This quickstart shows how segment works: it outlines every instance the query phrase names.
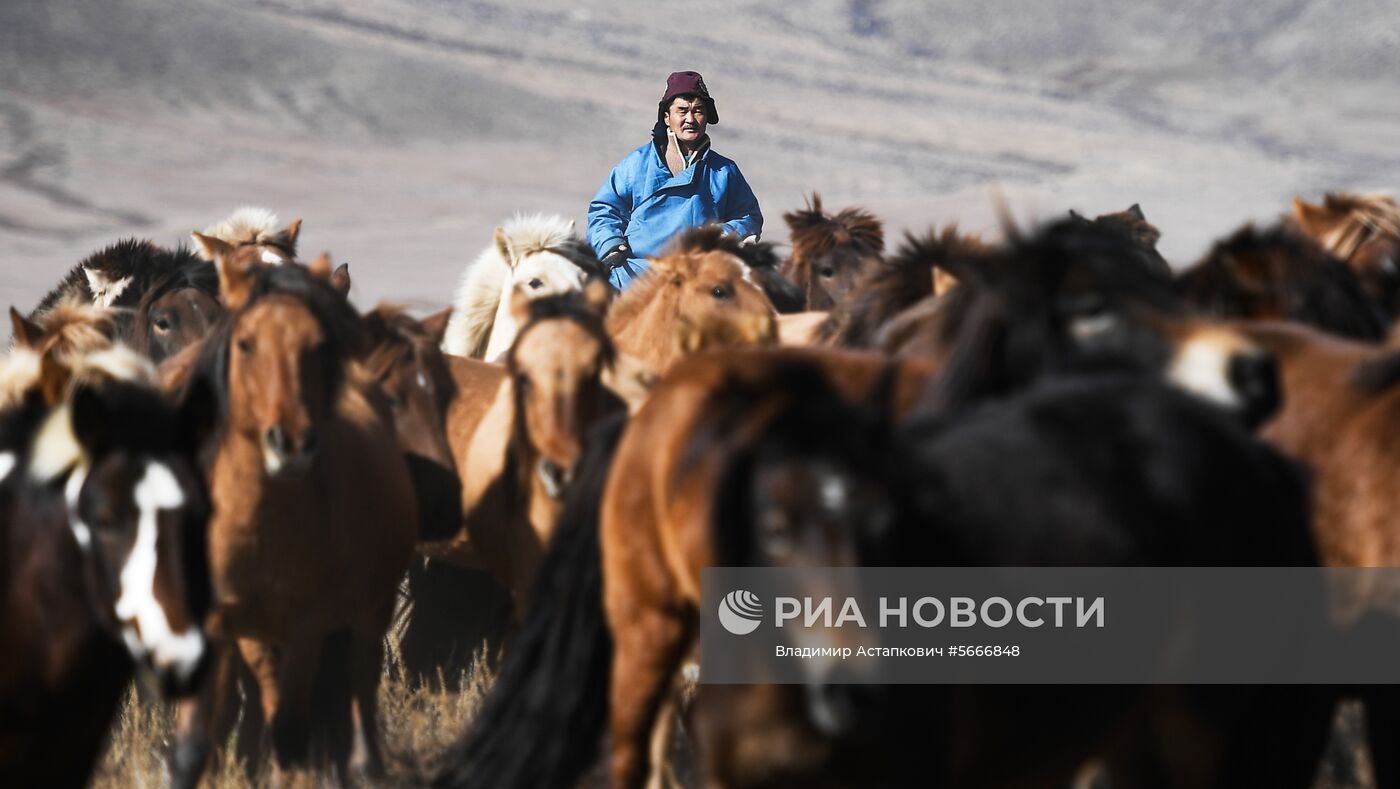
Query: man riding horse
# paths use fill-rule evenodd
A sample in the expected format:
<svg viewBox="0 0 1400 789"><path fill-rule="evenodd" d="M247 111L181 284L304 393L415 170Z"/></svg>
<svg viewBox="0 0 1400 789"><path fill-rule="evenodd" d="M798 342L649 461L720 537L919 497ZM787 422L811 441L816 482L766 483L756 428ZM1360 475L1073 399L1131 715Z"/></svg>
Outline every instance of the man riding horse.
<svg viewBox="0 0 1400 789"><path fill-rule="evenodd" d="M757 200L735 162L712 151L706 127L719 122L715 105L700 74L693 71L672 72L658 107L658 119L650 142L631 152L616 166L591 202L588 213L588 241L608 266L610 282L621 290L648 268L646 257L660 254L675 232L709 222L720 222L726 231L745 239L760 236L763 221Z"/></svg>

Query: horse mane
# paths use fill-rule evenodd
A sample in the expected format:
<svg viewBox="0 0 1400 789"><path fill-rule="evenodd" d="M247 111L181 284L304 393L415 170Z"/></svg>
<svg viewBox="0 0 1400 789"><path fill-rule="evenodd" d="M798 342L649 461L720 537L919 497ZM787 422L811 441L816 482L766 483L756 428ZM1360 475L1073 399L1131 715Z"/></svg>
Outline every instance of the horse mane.
<svg viewBox="0 0 1400 789"><path fill-rule="evenodd" d="M363 356L365 333L361 318L345 297L326 281L299 264L279 265L254 265L249 269L248 300L236 311L225 312L214 324L203 342L184 387L182 397L187 396L195 385L207 385L215 400L217 408L217 423L210 437L212 442L218 442L227 423L229 387L228 362L233 329L248 311L267 297L283 295L292 297L305 304L325 334L325 344L333 357L344 360ZM334 399L345 379L345 364L331 367L327 390Z"/></svg>
<svg viewBox="0 0 1400 789"><path fill-rule="evenodd" d="M141 296L136 308L137 313L145 313L154 302L172 291L190 288L204 292L217 298L219 294L218 273L216 267L206 262L183 245L172 253L173 268L162 275L149 286Z"/></svg>
<svg viewBox="0 0 1400 789"><path fill-rule="evenodd" d="M450 354L477 358L485 351L505 285L510 276L511 263L502 258L497 245L493 243L482 250L465 271L453 298L453 312L444 341L444 350ZM540 252L549 252L561 255L585 271L588 277L606 277L606 271L590 246L575 234L573 223L558 215L515 215L501 226L514 254L521 257Z"/></svg>
<svg viewBox="0 0 1400 789"><path fill-rule="evenodd" d="M1317 239L1326 250L1342 260L1348 260L1370 238L1377 235L1393 238L1400 238L1400 208L1391 196L1384 194L1361 195L1348 193L1327 193L1324 197L1323 208L1335 217L1343 219L1337 226ZM1296 217L1301 214L1301 207L1295 201L1294 212Z"/></svg>
<svg viewBox="0 0 1400 789"><path fill-rule="evenodd" d="M202 235L219 239L233 246L258 244L272 246L285 253L290 258L296 258L295 241L286 237L281 231L281 226L277 214L269 209L252 206L245 206L237 209L227 218L211 225L202 231ZM202 248L198 253L202 259L212 262Z"/></svg>
<svg viewBox="0 0 1400 789"><path fill-rule="evenodd" d="M785 213L783 217L789 227L792 250L792 261L795 266L805 266L813 258L839 246L853 246L863 253L880 254L884 249L884 234L882 222L871 213L857 207L846 207L834 215L824 214L819 193L813 192L802 210Z"/></svg>
<svg viewBox="0 0 1400 789"><path fill-rule="evenodd" d="M1249 223L1228 238L1216 243L1204 258L1176 278L1176 289L1188 302L1210 314L1225 317L1261 317L1257 311L1272 304L1281 312L1281 317L1305 323L1339 335L1366 340L1376 340L1386 336L1386 319L1368 297L1358 274L1307 235L1279 224L1262 231Z"/></svg>
<svg viewBox="0 0 1400 789"><path fill-rule="evenodd" d="M1119 228L1069 218L1046 225L1029 235L1011 231L1007 245L985 257L965 286L953 289L946 296L937 326L941 341L951 348L947 363L931 390L940 409L958 406L978 398L1011 391L1060 363L1064 348L1053 324L1055 304L1065 289L1091 282L1093 291L1109 296L1126 295L1168 312L1181 312L1182 306L1169 281L1163 279L1133 239Z"/></svg>
<svg viewBox="0 0 1400 789"><path fill-rule="evenodd" d="M818 337L822 342L848 347L872 347L878 328L901 312L933 294L933 270L942 269L961 279L968 277L979 259L986 255L990 249L978 237L959 234L956 225L948 225L941 232L933 227L922 236L906 233L901 247L880 266L864 275L818 329Z"/></svg>
<svg viewBox="0 0 1400 789"><path fill-rule="evenodd" d="M1101 214L1090 221L1073 210L1069 211L1071 219L1114 230L1125 234L1135 243L1142 255L1143 261L1161 275L1169 279L1172 275L1171 267L1155 248L1161 236L1160 230L1146 219L1145 215L1138 204L1135 203L1123 211Z"/></svg>
<svg viewBox="0 0 1400 789"><path fill-rule="evenodd" d="M110 306L133 306L150 282L174 269L178 263L171 254L148 239L127 238L118 241L84 258L65 275L57 286L42 298L29 317L34 319L50 310L60 302L75 300L91 304L95 298L88 281L88 271L99 272L109 281L114 282L130 276L133 280Z"/></svg>

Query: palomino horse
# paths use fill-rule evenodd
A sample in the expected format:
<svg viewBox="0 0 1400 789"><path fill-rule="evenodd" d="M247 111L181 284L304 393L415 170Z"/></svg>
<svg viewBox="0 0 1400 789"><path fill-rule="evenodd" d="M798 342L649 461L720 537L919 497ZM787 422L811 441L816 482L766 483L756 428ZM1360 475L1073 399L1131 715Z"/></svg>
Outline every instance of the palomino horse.
<svg viewBox="0 0 1400 789"><path fill-rule="evenodd" d="M302 219L297 219L279 230L277 214L263 208L247 206L238 209L226 219L192 235L199 257L208 262L213 262L234 248L255 247L261 262L273 265L295 260L297 256L297 243Z"/></svg>
<svg viewBox="0 0 1400 789"><path fill-rule="evenodd" d="M0 783L9 786L85 786L122 694L137 668L170 695L189 693L201 677L207 651L200 626L211 599L205 539L210 503L195 457L196 444L212 425L212 398L200 388L177 409L146 383L121 381L113 373L153 379L151 365L128 351L107 349L93 355L131 354L129 364L73 357L55 367L51 356L42 377L59 376L70 380L36 385L20 403L0 411L0 620L5 645L0 662ZM73 392L57 406L44 403L42 388Z"/></svg>
<svg viewBox="0 0 1400 789"><path fill-rule="evenodd" d="M1372 300L1392 319L1400 315L1400 210L1393 198L1386 195L1359 195L1343 193L1328 193L1321 205L1313 205L1295 196L1293 203L1293 218L1300 230L1319 243L1331 254L1344 261L1357 273Z"/></svg>
<svg viewBox="0 0 1400 789"><path fill-rule="evenodd" d="M516 324L521 328L503 366L449 356L457 392L447 414L447 433L461 479L464 523L451 540L423 545L420 550L431 558L487 571L514 594L516 612L521 612L579 454L584 430L607 413L626 408L622 401L603 386L602 374L612 363L615 352L602 324L609 293L602 280L591 282L582 294L569 293L533 299L518 288L512 298Z"/></svg>
<svg viewBox="0 0 1400 789"><path fill-rule="evenodd" d="M775 312L771 301L752 273L751 261L768 267L773 257L767 244L744 245L717 226L705 226L680 232L667 255L651 260L649 269L619 297L608 313L607 328L621 353L634 357L662 375L689 349L676 337L714 335L704 328L723 325L728 336L745 344L766 344L776 341Z"/></svg>
<svg viewBox="0 0 1400 789"><path fill-rule="evenodd" d="M205 342L188 385L208 384L219 400L218 438L209 444L209 478L216 512L210 528L210 553L215 595L210 634L233 640L257 681L264 722L270 726L276 765L283 769L323 755L343 769L351 734L352 696L356 759L372 775L382 768L378 742L377 690L382 660L382 640L394 603L398 584L411 555L418 520L412 484L396 442L387 400L356 366L364 341L360 317L330 283L330 261L323 255L310 266L260 264L256 248L243 248L219 260L220 288L229 310ZM185 724L178 753L181 785L193 783L202 769L205 744L199 731ZM348 678L347 688L336 680L317 682L322 666L327 676ZM200 711L208 723L216 714L216 703ZM325 709L313 709L313 695L323 700ZM220 681L215 691L227 693L229 684Z"/></svg>
<svg viewBox="0 0 1400 789"><path fill-rule="evenodd" d="M1261 232L1250 224L1214 246L1203 259L1177 276L1175 285L1185 301L1203 312L1221 317L1297 321L1346 337L1364 340L1383 339L1388 329L1388 315L1369 295L1357 273L1310 238L1282 225Z"/></svg>
<svg viewBox="0 0 1400 789"><path fill-rule="evenodd" d="M483 251L464 272L453 301L453 312L447 328L443 349L452 355L497 361L512 344L517 329L510 305L511 295L517 286L533 298L581 290L590 278L605 277L605 271L590 247L576 235L574 222L555 216L533 215L516 217L495 230L494 243Z"/></svg>
<svg viewBox="0 0 1400 789"><path fill-rule="evenodd" d="M804 292L807 311L829 310L849 292L864 272L880 263L884 248L884 236L882 224L875 216L859 208L848 207L833 215L824 212L819 194L813 193L804 209L783 214L789 228L792 248L791 254L779 271Z"/></svg>

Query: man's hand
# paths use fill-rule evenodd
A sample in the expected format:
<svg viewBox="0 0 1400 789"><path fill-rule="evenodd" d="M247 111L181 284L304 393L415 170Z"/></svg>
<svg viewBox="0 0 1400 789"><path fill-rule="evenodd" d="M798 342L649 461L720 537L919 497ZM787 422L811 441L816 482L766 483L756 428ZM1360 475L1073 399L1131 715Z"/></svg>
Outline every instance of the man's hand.
<svg viewBox="0 0 1400 789"><path fill-rule="evenodd" d="M630 248L625 244L620 244L607 253L602 259L602 263L607 266L609 270L620 266L628 260L630 256Z"/></svg>

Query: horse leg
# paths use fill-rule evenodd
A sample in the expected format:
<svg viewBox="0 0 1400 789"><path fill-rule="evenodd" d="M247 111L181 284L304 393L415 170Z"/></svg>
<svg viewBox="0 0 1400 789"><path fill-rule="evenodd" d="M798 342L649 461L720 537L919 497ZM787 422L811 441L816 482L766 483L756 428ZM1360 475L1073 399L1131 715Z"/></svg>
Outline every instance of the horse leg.
<svg viewBox="0 0 1400 789"><path fill-rule="evenodd" d="M265 721L270 725L275 768L281 770L305 764L308 756L310 727L309 715L319 661L322 638L317 636L290 642L280 649L249 639L239 640L240 649L258 681Z"/></svg>
<svg viewBox="0 0 1400 789"><path fill-rule="evenodd" d="M653 729L659 708L671 689L673 679L687 648L688 626L680 612L632 604L609 606L609 621L621 626L610 626L615 642L611 682L611 782L614 789L632 789L643 786L649 776L649 753Z"/></svg>
<svg viewBox="0 0 1400 789"><path fill-rule="evenodd" d="M675 779L670 769L669 753L675 730L675 720L678 713L677 694L673 688L666 696L659 708L656 720L652 730L649 755L651 767L647 785L647 789L667 789L680 784Z"/></svg>
<svg viewBox="0 0 1400 789"><path fill-rule="evenodd" d="M383 666L383 639L372 633L357 632L353 635L351 661L355 740L352 766L355 771L362 772L370 779L381 778L384 772L383 759L379 741L378 710L378 688Z"/></svg>

